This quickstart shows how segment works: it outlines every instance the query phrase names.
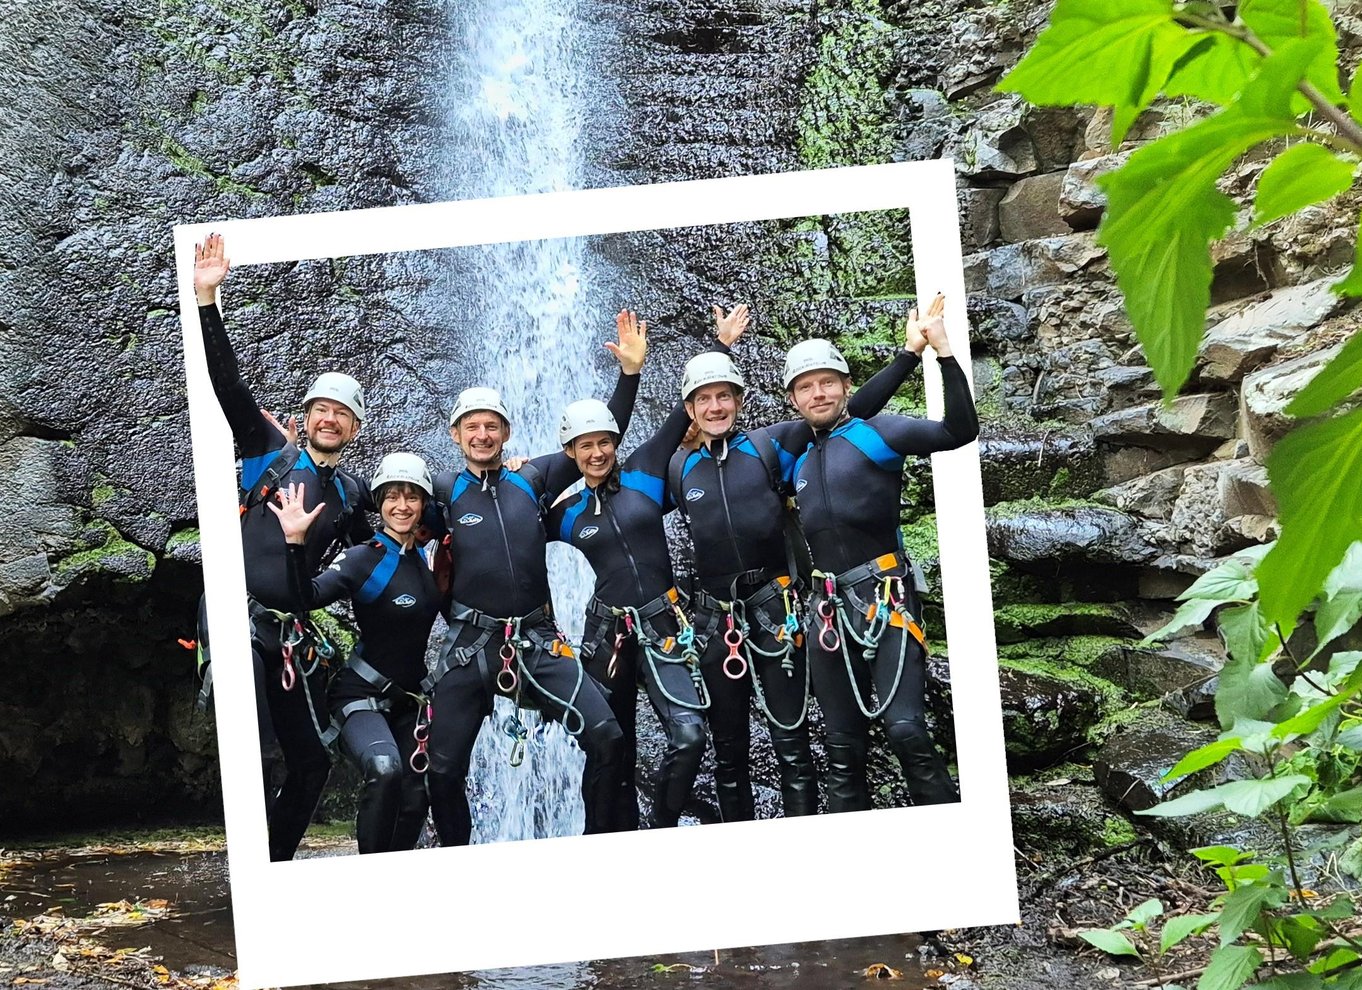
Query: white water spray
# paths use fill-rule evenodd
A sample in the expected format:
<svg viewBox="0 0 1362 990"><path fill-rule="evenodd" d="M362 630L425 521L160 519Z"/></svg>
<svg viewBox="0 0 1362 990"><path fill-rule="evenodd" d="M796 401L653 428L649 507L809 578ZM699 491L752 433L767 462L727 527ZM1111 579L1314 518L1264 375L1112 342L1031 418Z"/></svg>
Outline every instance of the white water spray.
<svg viewBox="0 0 1362 990"><path fill-rule="evenodd" d="M459 199L574 189L584 184L579 150L584 88L577 56L582 19L569 0L557 4L533 0L464 0L451 6L460 60L452 72L452 142L460 159L453 195ZM480 308L461 329L460 345L478 355L469 384L492 384L500 389L514 421L509 454L539 455L556 449L556 420L569 401L606 392L592 368L610 323L587 305L593 272L581 239L488 246L474 274ZM559 725L542 726L534 713L518 713L532 735L523 765L510 767L512 740L505 727L516 712L511 703L498 698L497 709L479 736L470 777L475 843L580 833L585 823L579 787L585 758ZM550 545L549 568L556 614L570 636L580 636L581 617L594 580L582 557L560 544Z"/></svg>

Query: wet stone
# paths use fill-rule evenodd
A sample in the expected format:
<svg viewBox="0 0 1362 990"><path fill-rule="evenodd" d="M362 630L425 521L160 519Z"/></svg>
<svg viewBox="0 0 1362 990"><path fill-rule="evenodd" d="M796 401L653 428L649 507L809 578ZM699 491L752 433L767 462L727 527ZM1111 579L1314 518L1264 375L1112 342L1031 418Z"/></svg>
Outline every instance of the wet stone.
<svg viewBox="0 0 1362 990"><path fill-rule="evenodd" d="M1102 718L1102 701L1090 687L1052 676L1001 666L999 673L1007 763L1011 773L1018 773L1054 764L1087 744L1088 731Z"/></svg>
<svg viewBox="0 0 1362 990"><path fill-rule="evenodd" d="M1162 775L1190 750L1215 740L1217 733L1212 729L1186 721L1166 712L1151 710L1149 715L1136 724L1125 727L1113 735L1102 748L1093 765L1095 780L1109 798L1132 811L1145 810L1164 800L1193 790L1243 778L1249 771L1244 761L1233 757L1202 772L1171 782L1162 781ZM1153 831L1166 819L1150 818L1147 823Z"/></svg>
<svg viewBox="0 0 1362 990"><path fill-rule="evenodd" d="M1168 648L1160 650L1134 647L1117 648L1104 653L1094 665L1093 672L1125 688L1139 698L1158 698L1204 679L1223 665L1223 657L1218 658L1203 652L1180 648L1179 641Z"/></svg>
<svg viewBox="0 0 1362 990"><path fill-rule="evenodd" d="M1042 508L1011 514L992 512L987 515L986 523L990 555L1007 560L1024 561L1059 559L1077 559L1108 563L1141 563L1154 559L1159 549L1147 539L1137 520L1123 512L1105 508L1078 506L1049 509Z"/></svg>

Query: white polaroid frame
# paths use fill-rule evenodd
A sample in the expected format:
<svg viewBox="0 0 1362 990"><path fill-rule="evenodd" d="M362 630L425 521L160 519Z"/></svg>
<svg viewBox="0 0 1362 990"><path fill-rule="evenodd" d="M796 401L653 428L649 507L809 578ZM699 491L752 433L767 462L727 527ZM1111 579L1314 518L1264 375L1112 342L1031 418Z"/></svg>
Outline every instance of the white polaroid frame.
<svg viewBox="0 0 1362 990"><path fill-rule="evenodd" d="M1019 918L977 444L932 456L961 796L959 804L361 856L269 863L250 665L226 661L249 655L232 439L208 380L192 282L195 243L212 230L224 235L234 267L389 252L904 208L910 211L918 296L946 292L946 323L960 362L968 367L969 353L954 167L950 161L927 161L178 226L175 242L206 590L210 598L219 745L239 978L244 989L642 955L1014 922ZM589 877L617 878L620 862L680 871L702 883L695 904L647 903L647 884L584 886ZM930 356L925 365L929 415L942 415L940 373ZM527 891L523 878L532 878L532 898L515 911L505 909ZM356 897L368 906L359 916L343 910Z"/></svg>

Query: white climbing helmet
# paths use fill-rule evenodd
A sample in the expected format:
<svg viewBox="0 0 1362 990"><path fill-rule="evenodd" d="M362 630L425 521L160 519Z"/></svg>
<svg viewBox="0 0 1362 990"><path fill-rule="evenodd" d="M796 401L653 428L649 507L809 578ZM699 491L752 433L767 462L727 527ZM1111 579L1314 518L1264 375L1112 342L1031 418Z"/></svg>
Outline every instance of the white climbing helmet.
<svg viewBox="0 0 1362 990"><path fill-rule="evenodd" d="M584 434L604 431L618 436L620 432L617 421L605 403L598 399L588 398L571 403L565 409L560 420L558 434L559 444L565 446Z"/></svg>
<svg viewBox="0 0 1362 990"><path fill-rule="evenodd" d="M509 425L510 417L498 390L488 387L469 387L460 392L450 419L450 427L454 426L466 414L476 411L489 411L500 415Z"/></svg>
<svg viewBox="0 0 1362 990"><path fill-rule="evenodd" d="M339 372L326 372L318 376L305 396L302 404L305 411L312 401L322 398L329 399L342 403L353 412L357 420L362 423L365 418L365 407L363 389L357 380L350 376Z"/></svg>
<svg viewBox="0 0 1362 990"><path fill-rule="evenodd" d="M396 482L409 483L421 489L429 496L433 495L433 486L429 469L423 458L416 454L407 452L393 452L384 457L378 470L370 481L371 492L376 496L383 485Z"/></svg>
<svg viewBox="0 0 1362 990"><path fill-rule="evenodd" d="M685 364L681 388L682 400L688 400L694 391L704 386L718 382L732 383L740 392L745 386L744 379L729 355L718 351L707 351L694 356Z"/></svg>
<svg viewBox="0 0 1362 990"><path fill-rule="evenodd" d="M785 361L783 376L783 387L788 390L794 380L804 373L815 370L832 370L849 375L850 371L848 363L840 351L830 341L815 338L798 343L788 351Z"/></svg>

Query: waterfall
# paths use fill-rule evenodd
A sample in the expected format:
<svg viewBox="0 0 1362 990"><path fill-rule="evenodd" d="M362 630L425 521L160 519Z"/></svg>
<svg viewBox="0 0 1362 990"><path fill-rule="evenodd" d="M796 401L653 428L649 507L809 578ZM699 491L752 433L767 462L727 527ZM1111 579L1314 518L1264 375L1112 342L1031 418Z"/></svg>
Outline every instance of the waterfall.
<svg viewBox="0 0 1362 990"><path fill-rule="evenodd" d="M579 57L583 16L566 0L556 4L533 0L458 0L450 5L457 53L449 90L449 143L458 157L451 170L450 198L473 198L574 189L585 184L580 140L585 99ZM461 297L476 308L456 317L449 344L452 352L465 354L466 384L490 384L500 389L514 422L508 452L534 456L557 450L556 421L565 404L588 395L603 396L608 386L593 369L605 332L614 325L589 299L598 280L583 239L494 245L471 250ZM475 843L579 833L585 822L579 789L584 757L559 725L541 725L533 712L518 715L531 730L531 743L522 766L510 767L512 740L504 728L517 713L509 702L498 698L496 711L479 736L470 777ZM550 545L549 570L556 612L569 637L579 637L582 612L594 580L590 569L576 552L561 545Z"/></svg>

